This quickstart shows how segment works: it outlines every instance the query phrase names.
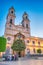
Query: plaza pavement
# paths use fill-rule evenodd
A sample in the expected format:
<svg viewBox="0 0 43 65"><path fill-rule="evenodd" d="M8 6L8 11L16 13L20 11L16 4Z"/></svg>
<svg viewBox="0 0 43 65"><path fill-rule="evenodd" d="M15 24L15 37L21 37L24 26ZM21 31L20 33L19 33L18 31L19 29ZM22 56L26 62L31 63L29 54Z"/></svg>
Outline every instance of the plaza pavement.
<svg viewBox="0 0 43 65"><path fill-rule="evenodd" d="M0 62L0 65L43 65L43 60L33 59L21 60L20 57L18 61L5 61L7 62L3 61L5 62Z"/></svg>

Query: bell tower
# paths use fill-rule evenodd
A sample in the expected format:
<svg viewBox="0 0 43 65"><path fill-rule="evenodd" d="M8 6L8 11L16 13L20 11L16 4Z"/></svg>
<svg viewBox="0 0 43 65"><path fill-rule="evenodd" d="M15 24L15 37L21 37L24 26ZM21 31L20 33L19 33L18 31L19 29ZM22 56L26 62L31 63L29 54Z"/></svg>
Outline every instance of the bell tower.
<svg viewBox="0 0 43 65"><path fill-rule="evenodd" d="M22 17L23 18L22 22L22 25L27 31L28 32L30 33L30 21L28 17L28 15L25 11Z"/></svg>
<svg viewBox="0 0 43 65"><path fill-rule="evenodd" d="M13 35L13 31L12 31L15 25L14 23L15 21L15 16L16 18L15 13L15 9L12 7L11 7L8 12L8 13L5 26L5 33L4 34L5 38L7 38L9 40L11 36L10 35L14 36ZM12 41L13 41L13 40L12 39ZM8 41L8 43L9 43L9 42ZM10 41L10 43L11 43L11 42Z"/></svg>
<svg viewBox="0 0 43 65"><path fill-rule="evenodd" d="M22 22L22 26L28 29L30 22L28 18L28 15L25 11L22 17L23 18Z"/></svg>
<svg viewBox="0 0 43 65"><path fill-rule="evenodd" d="M12 6L9 10L7 17L7 22L11 23L9 24L14 24L15 20L15 16L16 18L15 14L15 10Z"/></svg>

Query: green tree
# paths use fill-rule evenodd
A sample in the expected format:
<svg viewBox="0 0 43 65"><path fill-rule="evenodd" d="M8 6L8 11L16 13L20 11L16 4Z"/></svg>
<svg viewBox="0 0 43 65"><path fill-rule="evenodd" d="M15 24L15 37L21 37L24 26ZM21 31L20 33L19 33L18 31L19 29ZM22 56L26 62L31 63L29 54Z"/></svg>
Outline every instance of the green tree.
<svg viewBox="0 0 43 65"><path fill-rule="evenodd" d="M6 49L6 39L4 37L0 37L0 52L4 52Z"/></svg>
<svg viewBox="0 0 43 65"><path fill-rule="evenodd" d="M41 49L37 49L37 53L41 53Z"/></svg>
<svg viewBox="0 0 43 65"><path fill-rule="evenodd" d="M26 47L24 41L20 39L16 39L18 40L15 40L11 48L14 50L12 51L21 51L25 50Z"/></svg>

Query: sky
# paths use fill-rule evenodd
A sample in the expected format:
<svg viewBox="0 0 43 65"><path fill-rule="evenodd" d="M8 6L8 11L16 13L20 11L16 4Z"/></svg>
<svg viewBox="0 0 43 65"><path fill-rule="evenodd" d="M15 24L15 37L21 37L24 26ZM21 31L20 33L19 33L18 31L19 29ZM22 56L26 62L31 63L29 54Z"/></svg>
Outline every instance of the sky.
<svg viewBox="0 0 43 65"><path fill-rule="evenodd" d="M9 8L13 6L15 10L16 17L15 22L15 24L19 24L22 20L22 16L24 12L24 11L28 13L29 17L28 17L30 20L30 26L31 32L31 36L42 37L43 39L43 0L0 0L0 36L3 36L5 31L6 18L9 10Z"/></svg>

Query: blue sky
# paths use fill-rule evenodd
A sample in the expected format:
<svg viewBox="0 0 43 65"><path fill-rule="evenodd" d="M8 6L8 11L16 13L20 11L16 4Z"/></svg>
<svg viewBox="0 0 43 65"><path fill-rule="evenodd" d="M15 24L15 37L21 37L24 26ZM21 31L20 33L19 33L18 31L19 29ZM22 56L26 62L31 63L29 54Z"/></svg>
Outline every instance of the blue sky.
<svg viewBox="0 0 43 65"><path fill-rule="evenodd" d="M27 13L28 13L30 21L31 21L30 24L31 30L31 34L32 36L43 37L43 0L0 0L0 36L4 35L5 27L6 19L8 12L9 8L12 6L14 6L15 10L16 18L15 20L17 25L18 24L22 21L22 16L25 10Z"/></svg>

